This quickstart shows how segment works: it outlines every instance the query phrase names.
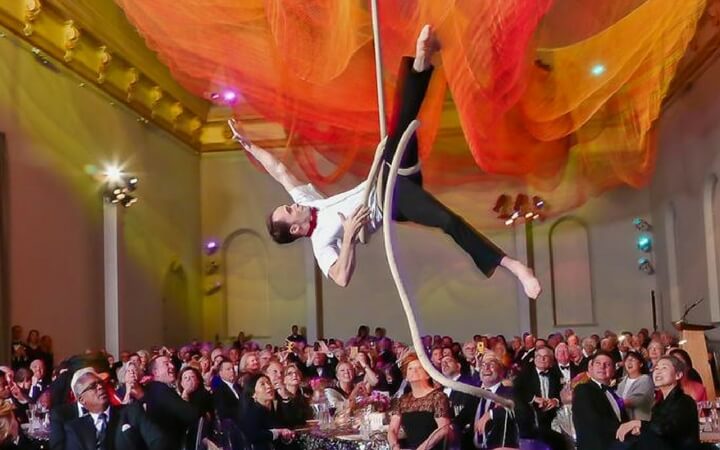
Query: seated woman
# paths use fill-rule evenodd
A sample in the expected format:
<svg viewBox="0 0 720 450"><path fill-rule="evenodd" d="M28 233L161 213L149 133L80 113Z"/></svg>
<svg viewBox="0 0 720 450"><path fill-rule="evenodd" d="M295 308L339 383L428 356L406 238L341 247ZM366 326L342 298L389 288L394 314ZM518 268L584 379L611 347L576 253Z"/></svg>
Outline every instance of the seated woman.
<svg viewBox="0 0 720 450"><path fill-rule="evenodd" d="M617 395L623 399L625 409L630 420L636 419L641 420L650 420L652 406L655 399L655 390L652 379L647 374L647 367L644 358L640 353L633 351L628 351L624 360L625 376L620 382L616 391Z"/></svg>
<svg viewBox="0 0 720 450"><path fill-rule="evenodd" d="M247 376L243 389L243 407L240 413L239 423L248 447L252 447L256 450L270 450L274 448L288 446L294 437L294 433L282 422L274 407L275 391L268 377L263 374L252 374Z"/></svg>
<svg viewBox="0 0 720 450"><path fill-rule="evenodd" d="M325 389L325 394L330 404L334 407L347 400L351 403L355 401L356 397L366 395L369 390L364 382L355 383L355 372L352 363L348 362L340 362L336 367L336 382L334 386L331 386Z"/></svg>
<svg viewBox="0 0 720 450"><path fill-rule="evenodd" d="M680 382L686 372L685 364L676 357L668 355L660 358L656 363L653 373L653 380L656 388L660 390L663 398L652 408L651 421L632 420L621 425L616 434L618 441L613 449L634 450L696 450L700 447L697 407L695 401L683 392L680 386Z"/></svg>
<svg viewBox="0 0 720 450"><path fill-rule="evenodd" d="M208 391L204 387L201 374L197 369L191 366L186 366L178 373L177 390L182 398L184 392L191 392L188 396L188 401L196 407L204 415L209 416L213 410L213 402L212 397Z"/></svg>
<svg viewBox="0 0 720 450"><path fill-rule="evenodd" d="M357 356L353 362L354 366L355 376L354 383L365 382L371 387L375 387L379 382L379 378L375 370L375 366L373 358L367 352L358 352Z"/></svg>
<svg viewBox="0 0 720 450"><path fill-rule="evenodd" d="M435 389L428 374L423 368L415 354L409 354L404 359L402 365L402 371L405 378L412 390L395 401L390 412L391 416L387 438L392 450L403 449L407 448L429 450L437 450L445 448L445 441L451 433L451 411L449 401L441 389ZM401 425L406 432L406 442L401 446L399 439L399 433Z"/></svg>
<svg viewBox="0 0 720 450"><path fill-rule="evenodd" d="M659 360L665 353L665 349L662 343L656 340L654 340L649 343L647 348L648 356L648 370L653 371L656 364Z"/></svg>
<svg viewBox="0 0 720 450"><path fill-rule="evenodd" d="M123 404L128 404L138 402L142 400L144 393L142 386L140 384L140 376L138 366L133 362L128 362L126 365L120 387L117 389L116 393Z"/></svg>
<svg viewBox="0 0 720 450"><path fill-rule="evenodd" d="M685 375L680 381L680 385L683 391L697 402L709 400L708 399L706 390L698 373L692 366L692 361L688 353L684 350L676 348L669 351L668 354L676 357L684 363L687 371Z"/></svg>
<svg viewBox="0 0 720 450"><path fill-rule="evenodd" d="M277 393L282 401L278 403L278 408L283 421L287 426L292 427L304 425L307 420L312 418L312 412L309 401L311 392L306 392L302 386L302 373L296 364L290 364L283 369L283 388L277 389Z"/></svg>

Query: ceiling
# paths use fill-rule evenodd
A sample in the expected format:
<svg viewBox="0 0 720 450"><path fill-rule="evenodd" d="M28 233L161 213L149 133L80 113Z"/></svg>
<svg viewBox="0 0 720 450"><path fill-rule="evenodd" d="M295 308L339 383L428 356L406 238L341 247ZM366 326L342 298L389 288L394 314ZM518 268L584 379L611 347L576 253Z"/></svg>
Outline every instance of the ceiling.
<svg viewBox="0 0 720 450"><path fill-rule="evenodd" d="M136 111L140 118L154 123L186 142L199 152L217 152L237 149L230 137L224 121L231 115L231 109L215 105L211 101L192 95L175 82L168 69L147 46L135 29L127 20L122 10L111 0L4 0L0 5L0 25L46 55L63 63L66 68L75 72ZM720 53L720 0L710 0L695 37L679 67L665 104L674 102ZM240 105L234 109L247 131L261 146L271 148L285 145L287 135L280 125L266 121L248 105ZM452 99L448 96L445 103L436 145L442 148L462 148L467 146ZM565 1L569 8L574 2Z"/></svg>

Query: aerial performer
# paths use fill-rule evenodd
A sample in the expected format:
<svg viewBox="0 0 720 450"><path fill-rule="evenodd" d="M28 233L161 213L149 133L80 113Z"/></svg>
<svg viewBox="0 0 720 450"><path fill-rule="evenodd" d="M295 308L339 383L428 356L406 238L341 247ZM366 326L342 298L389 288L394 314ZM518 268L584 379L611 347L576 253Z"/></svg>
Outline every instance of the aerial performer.
<svg viewBox="0 0 720 450"><path fill-rule="evenodd" d="M364 189L373 180L367 180L350 190L327 198L318 192L312 184L300 182L284 165L268 152L254 144L242 134L237 123L230 119L229 124L233 132L233 138L264 167L267 172L284 187L294 202L274 209L267 218L267 229L273 240L281 244L289 243L301 238L309 238L319 267L323 273L341 287L347 286L352 279L356 266L355 250L359 234L364 227L369 234L377 231L382 223L381 203L373 185L368 206L364 201ZM513 274L521 284L527 297L535 300L541 292L539 281L526 265L508 256L492 242L423 188L418 151L417 137L413 132L400 165L400 169L395 188L395 200L391 218L396 221L405 221L440 229L450 236L472 259L483 274L489 278L499 265ZM384 146L383 163L389 166L397 149L402 134L418 114L433 72L431 60L433 54L439 47L430 26L426 25L418 35L415 58L403 57L391 129ZM380 186L384 186L388 171L384 169Z"/></svg>

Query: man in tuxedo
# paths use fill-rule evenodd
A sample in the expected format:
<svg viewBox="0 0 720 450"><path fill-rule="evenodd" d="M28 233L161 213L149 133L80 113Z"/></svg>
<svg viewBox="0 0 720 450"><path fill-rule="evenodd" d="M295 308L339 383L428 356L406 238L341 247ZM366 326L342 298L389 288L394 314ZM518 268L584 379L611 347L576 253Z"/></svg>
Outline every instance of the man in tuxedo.
<svg viewBox="0 0 720 450"><path fill-rule="evenodd" d="M306 340L305 336L299 333L299 329L298 325L292 325L291 329L291 333L286 339L287 341L294 342L299 342L301 341L306 342Z"/></svg>
<svg viewBox="0 0 720 450"><path fill-rule="evenodd" d="M104 382L95 373L87 373L78 378L72 389L79 403L89 412L83 416L72 420L65 424L66 441L65 448L75 450L113 450L170 449L167 441L158 427L148 419L140 405L120 406L111 406Z"/></svg>
<svg viewBox="0 0 720 450"><path fill-rule="evenodd" d="M486 399L481 399L476 409L473 442L475 448L484 449L509 448L519 448L519 438L517 424L513 416L504 407ZM481 388L508 399L513 397L513 389L502 384L505 374L505 368L500 360L494 352L486 352L482 358L480 366Z"/></svg>
<svg viewBox="0 0 720 450"><path fill-rule="evenodd" d="M555 356L556 364L554 367L557 371L563 385L567 384L577 375L582 372L570 359L570 355L568 347L565 343L559 343L555 348Z"/></svg>
<svg viewBox="0 0 720 450"><path fill-rule="evenodd" d="M591 378L589 382L577 386L574 391L572 406L573 422L576 432L578 450L606 450L613 444L617 430L622 422L626 419L624 410L620 405L615 395L609 385L615 374L615 363L611 354L600 350L589 361L588 372Z"/></svg>
<svg viewBox="0 0 720 450"><path fill-rule="evenodd" d="M523 438L540 440L551 446L552 450L564 450L566 446L562 435L551 429L551 423L555 416L560 405L560 396L561 384L558 372L552 370L554 363L553 350L547 347L542 347L535 351L533 366L524 368L515 380L514 395L516 414L521 436Z"/></svg>
<svg viewBox="0 0 720 450"><path fill-rule="evenodd" d="M32 381L29 393L30 402L36 402L40 395L50 384L50 378L46 372L45 362L41 359L36 359L31 362L30 367L32 374Z"/></svg>
<svg viewBox="0 0 720 450"><path fill-rule="evenodd" d="M332 366L328 361L328 358L326 353L322 351L315 351L313 355L312 364L306 368L305 373L306 377L310 378L314 378L318 377L328 379L334 378L334 370Z"/></svg>
<svg viewBox="0 0 720 450"><path fill-rule="evenodd" d="M597 350L597 342L591 337L587 337L582 340L582 346L581 344L582 352L582 359L579 365L580 368L583 372L588 370L589 361L593 356Z"/></svg>
<svg viewBox="0 0 720 450"><path fill-rule="evenodd" d="M172 449L180 449L184 441L188 428L196 424L201 414L200 410L189 401L190 389L184 389L182 398L177 392L174 387L176 376L174 365L168 356L157 356L148 362L148 372L153 376L153 380L146 385L144 399L148 415L152 421L156 423L163 432L169 441Z"/></svg>
<svg viewBox="0 0 720 450"><path fill-rule="evenodd" d="M212 395L215 410L220 420L230 419L234 419L239 416L241 405L241 389L237 384L237 376L234 369L233 364L230 360L225 359L220 363L218 371L221 381L215 390Z"/></svg>
<svg viewBox="0 0 720 450"><path fill-rule="evenodd" d="M514 363L518 365L522 368L532 367L535 353L536 339L534 335L527 333L523 338L523 346L521 350L516 353Z"/></svg>
<svg viewBox="0 0 720 450"><path fill-rule="evenodd" d="M461 449L473 449L472 441L473 435L473 422L479 399L475 397L446 387L444 392L448 398L454 413L452 422L454 428L460 437ZM441 361L441 368L443 375L452 380L468 384L476 385L477 383L467 375L462 375L461 370L461 365L455 356L451 354L443 357Z"/></svg>
<svg viewBox="0 0 720 450"><path fill-rule="evenodd" d="M57 405L53 405L50 411L50 433L49 442L50 450L66 450L65 442L66 438L65 429L65 424L89 413L79 402L71 402ZM86 374L91 373L97 376L97 372L91 367L77 369L70 377L69 388L75 385L80 377ZM67 372L62 375L69 376L69 372Z"/></svg>

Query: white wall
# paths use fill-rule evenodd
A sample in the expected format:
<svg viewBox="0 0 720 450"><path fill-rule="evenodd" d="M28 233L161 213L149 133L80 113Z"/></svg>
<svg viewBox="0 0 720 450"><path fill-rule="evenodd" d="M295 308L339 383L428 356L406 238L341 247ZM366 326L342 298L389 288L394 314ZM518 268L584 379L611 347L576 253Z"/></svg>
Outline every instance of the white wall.
<svg viewBox="0 0 720 450"><path fill-rule="evenodd" d="M25 330L36 328L54 338L57 358L103 346L103 279L102 206L98 185L84 170L85 165L101 165L106 161L120 161L140 177L139 203L120 214L122 218L120 256L122 264L120 285L121 305L121 347L135 349L168 341L163 329L169 326L184 329L184 340L200 334L198 279L200 258L199 159L188 147L156 128L139 124L135 115L120 107L113 107L107 97L89 88L80 88L78 79L45 68L28 52L8 37L0 40L0 129L7 137L9 192L9 271L11 322L24 326ZM186 274L181 306L163 305L166 275L173 261L182 266ZM165 311L179 309L187 324L165 324Z"/></svg>
<svg viewBox="0 0 720 450"><path fill-rule="evenodd" d="M503 333L513 336L527 329L527 300L519 295L518 286L508 274L500 270L488 281L479 273L470 259L443 232L406 224L398 224L396 238L403 275L417 303L422 330L435 334L448 334L464 339L476 333ZM298 243L287 246L276 246L267 236L264 223L265 215L275 206L289 201L289 196L266 175L247 162L246 156L238 153L205 154L202 159L202 182L203 237L223 239L238 229L249 229L261 237L271 267L269 308L274 319L273 324L261 334L276 342L287 334L290 324L307 325L314 297L312 274L307 261L307 244ZM575 327L583 333L648 327L652 325L650 295L656 279L637 271L638 252L635 248L636 233L631 220L637 216L649 217L649 192L623 188L591 201L573 213L589 223L596 326ZM368 246L358 246L358 266L350 286L343 289L326 280L322 283L325 336L346 337L352 335L360 324L386 327L391 334L402 339L409 339L409 332L387 264L381 234L376 234ZM547 290L538 304L539 334L547 334L553 330L548 234L552 221L536 226L535 249L538 275ZM473 223L473 217L493 213L478 203L473 192L459 187L438 197ZM518 237L512 229L502 228L488 231L488 236L509 253L524 259L524 239L520 228ZM205 298L206 332L223 329L224 293ZM261 315L249 301L247 315Z"/></svg>
<svg viewBox="0 0 720 450"><path fill-rule="evenodd" d="M717 59L693 86L671 105L661 118L660 125L659 153L655 177L650 188L652 210L658 245L658 250L662 257L658 259L659 289L663 298L664 327L670 328L670 321L680 319L670 304L671 291L676 290L680 308L700 298L706 298L705 302L689 314L689 320L704 323L710 322L709 292L703 205L703 195L706 181L711 174L720 174L720 98L717 81L720 77L720 64ZM676 261L667 261L668 243L666 232L668 216L666 212L670 204L675 210ZM673 278L668 271L676 266L676 283L671 283ZM719 340L720 334L716 330L708 335Z"/></svg>

